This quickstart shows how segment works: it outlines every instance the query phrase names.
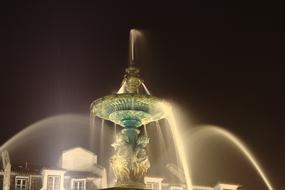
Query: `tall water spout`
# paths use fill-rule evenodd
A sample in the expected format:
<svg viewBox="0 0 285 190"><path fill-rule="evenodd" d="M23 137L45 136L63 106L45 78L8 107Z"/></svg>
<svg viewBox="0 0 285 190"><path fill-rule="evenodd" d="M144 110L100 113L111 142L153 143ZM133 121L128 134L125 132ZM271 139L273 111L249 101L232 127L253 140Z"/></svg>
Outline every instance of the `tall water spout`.
<svg viewBox="0 0 285 190"><path fill-rule="evenodd" d="M135 47L136 41L138 38L138 37L142 36L142 34L139 30L133 29L131 29L130 32L130 65L132 66L135 62Z"/></svg>

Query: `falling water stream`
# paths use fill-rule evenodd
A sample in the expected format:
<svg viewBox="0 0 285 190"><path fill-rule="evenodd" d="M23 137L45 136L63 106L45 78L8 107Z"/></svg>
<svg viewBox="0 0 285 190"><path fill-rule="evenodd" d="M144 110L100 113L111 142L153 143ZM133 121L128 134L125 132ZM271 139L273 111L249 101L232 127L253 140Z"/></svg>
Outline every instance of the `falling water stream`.
<svg viewBox="0 0 285 190"><path fill-rule="evenodd" d="M166 149L166 144L165 140L163 136L161 127L158 120L157 122L156 120L155 125L156 123L156 127L158 138L158 142L160 150L161 149L160 151L162 152L166 152L167 148Z"/></svg>
<svg viewBox="0 0 285 190"><path fill-rule="evenodd" d="M186 152L185 151L185 145L183 141L171 106L167 103L168 104L158 105L162 106L166 114L166 118L168 122L169 126L169 130L172 134L166 134L167 138L173 138L175 146L176 155L183 170L183 173L188 190L193 190L193 186L190 173L190 166L188 165ZM256 159L246 146L236 136L229 132L219 127L208 126L200 129L195 132L192 136L200 134L203 138L203 134L216 133L227 139L237 147L244 155L254 167L268 188L270 190L274 190L268 178ZM109 131L104 132L106 127L104 118L101 121L101 125L96 125L96 118L94 114L90 114L90 128L89 145L91 150L95 152L95 146L96 142L99 143L99 157L103 164L105 157L109 156L107 150L108 148L104 146L104 143L108 142L108 136ZM34 132L39 129L44 128L50 123L59 122L65 120L77 122L83 120L83 118L76 115L69 115L63 116L55 117L51 119L50 118L37 122L25 129L18 133L0 147L0 152L8 148L13 144L21 142L21 140ZM157 143L161 152L167 152L166 141L161 128L159 121L155 121L155 126ZM130 46L131 64L133 64L135 60L135 42L137 37L141 35L140 31L135 30L131 30L130 39ZM109 138L113 138L115 139L119 129L117 125L114 123L113 136L111 131ZM118 92L118 94L125 93L125 88L126 82L124 82ZM144 136L152 135L152 133L148 133L146 125L143 125ZM147 95L151 95L145 84L141 83L143 88ZM134 109L134 103L132 98L132 109ZM98 135L100 140L96 141L96 137L98 137ZM109 172L110 170L109 166L108 168Z"/></svg>
<svg viewBox="0 0 285 190"><path fill-rule="evenodd" d="M172 132L173 137L176 148L183 170L185 177L186 183L188 190L192 190L193 188L192 182L190 174L190 168L188 165L187 158L184 146L182 139L182 137L179 131L175 118L173 111L170 105L168 104L164 104L166 105L161 105L159 106L163 106L164 110L167 115L167 119L169 123L171 132Z"/></svg>
<svg viewBox="0 0 285 190"><path fill-rule="evenodd" d="M201 127L195 133L191 134L190 139L195 137L204 138L207 134L211 133L211 134L215 133L230 141L232 143L238 148L249 161L256 170L266 185L269 190L273 190L274 189L267 176L255 157L243 142L237 137L233 134L226 130L218 127L212 126L207 126ZM61 116L57 116L45 119L35 123L36 124L31 125L15 135L0 147L0 152L22 141L22 139L27 139L27 137L32 135L38 131L51 126L52 125L56 125L59 123L63 124L66 121L76 123L78 123L80 127L85 122L86 118L78 115L63 115ZM193 189L192 188L192 184L189 167L186 156L183 142L176 122L173 113L171 109L165 108L168 117L167 118L172 135L177 149L178 155L180 159L186 181L187 186L189 190ZM105 122L106 121L102 120L100 128L100 154L101 158L104 158L104 143L106 139L104 130L106 126L104 126ZM157 120L156 124L157 138L160 148L165 149L166 142L161 129L160 123ZM90 120L91 125L90 130L90 147L94 148L95 139L94 135L96 128L95 121L95 117L91 115ZM148 135L146 125L143 125L144 135ZM117 132L118 126L114 124L114 137ZM167 135L167 138L170 138L169 135Z"/></svg>
<svg viewBox="0 0 285 190"><path fill-rule="evenodd" d="M12 137L10 139L0 146L0 153L5 150L8 149L13 148L13 146L18 145L29 139L29 137L35 136L39 133L44 131L45 130L49 129L49 130L54 127L59 127L59 126L63 127L67 127L68 128L71 124L75 125L73 127L79 128L83 128L84 126L87 130L88 128L88 117L83 115L77 114L61 114L63 115L58 115L45 118L34 123L30 125L23 129Z"/></svg>
<svg viewBox="0 0 285 190"><path fill-rule="evenodd" d="M226 130L219 127L213 126L206 126L202 127L199 127L197 131L190 135L193 136L190 138L194 138L195 136L199 135L199 138L202 138L206 136L204 135L215 133L222 136L222 137L226 139L232 143L239 149L252 165L260 176L269 190L273 190L273 187L270 182L264 171L261 166L258 162L254 155L253 155L247 146L236 136L230 132Z"/></svg>
<svg viewBox="0 0 285 190"><path fill-rule="evenodd" d="M142 83L142 85L144 89L147 94L147 95L151 95L150 91L148 89L144 83Z"/></svg>
<svg viewBox="0 0 285 190"><path fill-rule="evenodd" d="M148 135L146 125L143 125L144 129L144 135L148 137Z"/></svg>
<svg viewBox="0 0 285 190"><path fill-rule="evenodd" d="M117 132L117 125L118 124L114 123L114 142L116 140Z"/></svg>
<svg viewBox="0 0 285 190"><path fill-rule="evenodd" d="M90 114L90 131L89 142L89 146L90 150L94 151L95 149L95 130L96 132L95 123L95 118L91 112Z"/></svg>
<svg viewBox="0 0 285 190"><path fill-rule="evenodd" d="M100 152L100 156L99 154L101 161L102 162L103 162L104 156L104 151L105 153L104 147L105 149L104 145L105 141L104 134L105 127L104 126L105 121L103 118L101 121L100 136L100 150L99 148Z"/></svg>

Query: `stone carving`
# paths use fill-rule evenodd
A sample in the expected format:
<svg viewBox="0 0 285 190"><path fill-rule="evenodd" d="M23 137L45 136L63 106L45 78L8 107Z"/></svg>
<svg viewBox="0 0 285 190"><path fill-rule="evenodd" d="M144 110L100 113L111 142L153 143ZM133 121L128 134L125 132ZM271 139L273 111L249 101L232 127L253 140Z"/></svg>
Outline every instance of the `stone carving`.
<svg viewBox="0 0 285 190"><path fill-rule="evenodd" d="M111 165L117 180L117 184L122 185L126 184L141 183L144 177L147 173L150 167L150 163L148 157L146 147L149 142L149 138L143 135L142 135L131 140L127 133L121 133L116 137L116 141L111 145L114 148L115 152L110 161Z"/></svg>

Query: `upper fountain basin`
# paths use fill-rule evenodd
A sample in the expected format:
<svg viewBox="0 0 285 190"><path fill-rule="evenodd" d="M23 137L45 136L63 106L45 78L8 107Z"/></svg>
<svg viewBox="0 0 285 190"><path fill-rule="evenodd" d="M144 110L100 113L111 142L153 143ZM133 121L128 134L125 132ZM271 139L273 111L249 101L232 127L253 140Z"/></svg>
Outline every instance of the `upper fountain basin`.
<svg viewBox="0 0 285 190"><path fill-rule="evenodd" d="M166 102L159 98L153 96L141 94L136 94L126 93L124 94L117 94L106 96L102 98L96 100L92 103L90 108L92 113L101 118L107 120L111 121L117 124L127 128L136 128L142 125L148 124L148 123L162 119L166 117L165 109Z"/></svg>

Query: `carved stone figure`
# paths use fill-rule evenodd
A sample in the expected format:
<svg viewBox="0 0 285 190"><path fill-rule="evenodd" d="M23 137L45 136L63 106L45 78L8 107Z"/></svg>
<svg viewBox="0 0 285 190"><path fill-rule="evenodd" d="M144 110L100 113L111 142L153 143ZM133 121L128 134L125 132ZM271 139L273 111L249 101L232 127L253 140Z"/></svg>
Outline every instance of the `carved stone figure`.
<svg viewBox="0 0 285 190"><path fill-rule="evenodd" d="M131 184L141 182L148 171L150 167L150 163L147 154L146 146L147 146L149 142L149 138L143 135L142 135L137 138L131 140L126 133L121 133L116 137L116 141L111 145L115 150L115 154L111 158L110 163L115 175L117 180L117 184L122 185L127 184Z"/></svg>

